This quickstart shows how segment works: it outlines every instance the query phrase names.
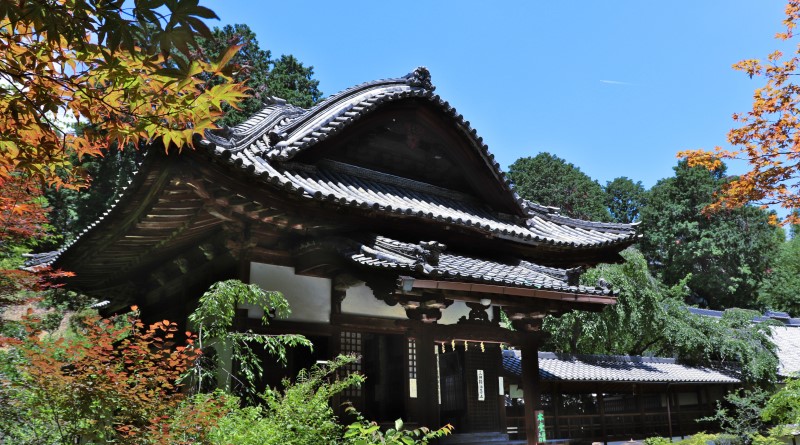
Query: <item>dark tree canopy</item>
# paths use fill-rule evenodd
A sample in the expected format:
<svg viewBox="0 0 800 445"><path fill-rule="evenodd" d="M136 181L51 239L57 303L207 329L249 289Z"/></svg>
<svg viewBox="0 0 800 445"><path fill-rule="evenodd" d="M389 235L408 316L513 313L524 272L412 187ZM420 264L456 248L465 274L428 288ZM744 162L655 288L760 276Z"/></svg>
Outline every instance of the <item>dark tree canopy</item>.
<svg viewBox="0 0 800 445"><path fill-rule="evenodd" d="M542 205L560 207L564 214L574 218L601 221L610 221L611 217L605 205L605 195L601 186L584 173L577 167L554 155L543 152L534 157L527 157L518 159L509 166L508 174L514 183L519 194L524 198Z"/></svg>
<svg viewBox="0 0 800 445"><path fill-rule="evenodd" d="M737 307L757 309L756 294L768 269L772 266L784 232L769 224L770 214L757 207L747 206L710 215L702 214L703 208L713 200L713 195L726 180L724 166L714 171L696 167L691 169L684 160L675 167L675 176L661 180L651 189L641 214L643 238L639 246L656 273L668 285L674 285L691 274L688 284L695 302L714 309Z"/></svg>
<svg viewBox="0 0 800 445"><path fill-rule="evenodd" d="M47 190L45 195L51 208L49 215L50 222L55 228L54 232L68 239L72 239L81 231L96 220L100 215L110 207L123 187L128 185L128 181L136 170L136 162L141 160L143 153L134 149L124 150L119 150L112 148L104 151L103 157L86 157L82 162L74 161L76 165L85 170L91 182L88 188L79 190L60 188L52 188Z"/></svg>
<svg viewBox="0 0 800 445"><path fill-rule="evenodd" d="M621 223L632 223L640 220L640 212L645 203L646 191L640 181L634 182L630 179L626 177L618 177L613 180L608 182L604 188L606 195L606 204L611 215L613 221Z"/></svg>

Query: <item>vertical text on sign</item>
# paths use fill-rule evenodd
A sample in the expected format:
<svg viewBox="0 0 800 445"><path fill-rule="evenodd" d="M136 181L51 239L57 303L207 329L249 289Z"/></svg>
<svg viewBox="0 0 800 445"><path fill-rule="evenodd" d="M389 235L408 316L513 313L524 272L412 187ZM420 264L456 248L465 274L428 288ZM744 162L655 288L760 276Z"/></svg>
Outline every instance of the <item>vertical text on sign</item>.
<svg viewBox="0 0 800 445"><path fill-rule="evenodd" d="M484 371L478 368L477 372L477 376L478 398L479 401L485 401L485 392Z"/></svg>

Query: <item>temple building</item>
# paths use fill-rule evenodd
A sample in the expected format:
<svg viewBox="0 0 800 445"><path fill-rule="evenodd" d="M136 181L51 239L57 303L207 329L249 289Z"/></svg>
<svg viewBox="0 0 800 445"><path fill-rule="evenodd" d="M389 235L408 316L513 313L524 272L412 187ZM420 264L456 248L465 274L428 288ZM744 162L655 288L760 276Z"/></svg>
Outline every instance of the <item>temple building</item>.
<svg viewBox="0 0 800 445"><path fill-rule="evenodd" d="M290 353L288 367L267 374L264 383L340 353L356 353L362 358L353 368L367 376L366 384L342 394L373 420L392 422L400 416L410 425L454 425L457 443L507 441L502 345L521 349L519 369L524 395L523 423L529 445L542 439L538 353L542 318L575 309L597 312L616 300L609 288L578 285L581 271L598 263L620 261L619 252L637 239L635 226L577 220L520 198L475 130L452 106L435 94L427 69L419 68L404 77L372 81L339 92L307 110L277 99L241 125L196 137L195 148L169 154L160 145L151 147L133 180L111 209L62 250L35 258L36 262L76 272L66 285L111 302L104 310L117 313L136 303L146 318L185 320L202 293L216 280L235 278L283 293L290 303L292 315L262 328L257 311L242 311L238 328L305 335L315 343L314 351L298 350ZM500 326L501 311L507 315L515 331Z"/></svg>

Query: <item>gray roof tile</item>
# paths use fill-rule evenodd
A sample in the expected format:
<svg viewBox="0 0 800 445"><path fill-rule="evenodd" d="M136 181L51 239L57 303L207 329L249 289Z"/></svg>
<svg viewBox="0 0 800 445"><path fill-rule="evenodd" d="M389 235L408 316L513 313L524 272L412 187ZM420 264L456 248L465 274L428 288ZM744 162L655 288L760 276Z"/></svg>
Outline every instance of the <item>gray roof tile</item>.
<svg viewBox="0 0 800 445"><path fill-rule="evenodd" d="M665 383L740 383L739 379L729 370L690 366L678 363L675 359L665 358L626 356L590 355L556 354L548 352L539 352L539 374L541 379L547 381L608 382ZM517 350L504 350L503 355L503 365L506 372L521 377L521 353Z"/></svg>
<svg viewBox="0 0 800 445"><path fill-rule="evenodd" d="M449 222L490 231L502 237L527 242L590 248L634 242L636 235L634 225L591 222L572 219L555 213L555 209L527 202L519 197L482 140L463 118L446 102L434 94L427 69L420 68L401 78L378 80L355 86L332 96L307 110L283 103L270 105L247 121L229 130L224 136L208 132L205 144L214 155L276 186L317 199L337 202L343 205L367 208ZM299 167L285 164L303 150L340 131L348 125L375 110L378 104L413 97L430 101L455 118L457 124L471 139L478 152L499 182L515 197L522 214L528 215L527 221L507 221L461 201L463 197L444 196L440 193L432 193L433 186L424 184L424 191L411 186L416 182L401 178L387 182L389 175L379 176L378 172L366 172L368 177L354 173L355 166L347 172L329 166L318 171L301 171ZM445 195L456 193L445 190Z"/></svg>
<svg viewBox="0 0 800 445"><path fill-rule="evenodd" d="M800 374L800 327L791 326L791 327L776 326L772 328L772 341L776 344L779 361L779 366L778 373L782 376L788 376Z"/></svg>
<svg viewBox="0 0 800 445"><path fill-rule="evenodd" d="M591 295L612 295L609 289L569 284L567 277L578 269L561 269L541 266L525 261L518 260L507 263L472 257L446 251L446 246L437 242L407 243L381 236L372 236L357 240L349 240L338 243L338 251L351 261L367 267L402 270L439 279L472 282Z"/></svg>

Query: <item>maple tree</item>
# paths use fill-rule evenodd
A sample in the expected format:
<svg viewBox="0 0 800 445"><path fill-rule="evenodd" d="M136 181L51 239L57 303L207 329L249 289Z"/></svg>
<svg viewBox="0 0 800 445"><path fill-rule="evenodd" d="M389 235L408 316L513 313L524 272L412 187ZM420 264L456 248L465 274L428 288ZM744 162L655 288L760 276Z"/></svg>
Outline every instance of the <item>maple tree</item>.
<svg viewBox="0 0 800 445"><path fill-rule="evenodd" d="M197 0L136 0L132 2L95 0L28 1L0 2L0 182L0 260L18 256L18 247L44 235L43 186L80 187L87 183L84 170L75 167L75 162L90 156L101 156L108 147L136 147L160 142L163 148L192 146L192 135L216 127L214 122L222 113L222 105L234 106L246 96L246 86L233 82L229 61L239 49L235 46L223 50L215 61L209 61L177 56L191 54L191 48L197 47L195 35L211 35L202 19L217 18L213 11L198 5ZM39 278L15 270L18 264L0 264L0 293L6 297L15 287L27 287Z"/></svg>
<svg viewBox="0 0 800 445"><path fill-rule="evenodd" d="M234 45L214 62L171 56L173 48L188 55L197 34L211 34L202 19L217 18L213 12L191 0L135 0L132 8L124 8L124 1L83 0L3 2L0 7L0 97L0 180L7 180L14 174L36 177L50 184L69 185L80 179L79 173L71 170L70 155L98 155L114 141L119 147L160 140L164 147L192 145L192 134L215 128L214 121L221 114L222 103L235 104L245 97L245 86L230 82L208 84L210 79L231 80L231 73L224 68L237 49ZM73 132L63 127L64 117L84 124L79 132Z"/></svg>
<svg viewBox="0 0 800 445"><path fill-rule="evenodd" d="M767 84L755 90L751 110L745 113L735 113L732 118L741 126L730 130L727 139L734 148L726 149L717 146L713 151L699 150L687 150L679 152L678 156L687 158L691 166L700 165L710 169L718 168L724 159L741 159L748 162L750 170L726 183L716 196L716 200L708 206L707 211L717 211L732 207L739 207L749 202L757 202L764 205L776 204L788 209L800 208L800 103L800 84L793 80L799 74L800 44L791 56L785 58L781 51L776 51L768 55L767 60L747 59L734 64L732 68L744 72L751 77L764 77ZM776 34L777 39L788 41L795 37L795 29L800 18L800 0L789 0L785 10L786 16L783 22L786 31ZM794 223L798 221L796 214L790 213L784 221Z"/></svg>
<svg viewBox="0 0 800 445"><path fill-rule="evenodd" d="M18 443L72 443L77 438L90 441L141 444L197 443L181 439L207 432L220 417L224 400L207 400L201 405L187 403L187 395L180 391L176 382L200 355L200 349L194 346L194 334L178 332L178 324L164 320L146 327L140 320L138 310L134 307L132 312L112 319L89 316L82 321L80 332L71 336L51 336L41 332L35 318L26 319L27 337L22 339L5 338L3 354L15 357L0 361L0 398L3 417L15 419L0 426L0 437ZM186 339L184 345L176 341L180 336Z"/></svg>

